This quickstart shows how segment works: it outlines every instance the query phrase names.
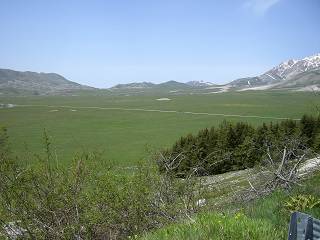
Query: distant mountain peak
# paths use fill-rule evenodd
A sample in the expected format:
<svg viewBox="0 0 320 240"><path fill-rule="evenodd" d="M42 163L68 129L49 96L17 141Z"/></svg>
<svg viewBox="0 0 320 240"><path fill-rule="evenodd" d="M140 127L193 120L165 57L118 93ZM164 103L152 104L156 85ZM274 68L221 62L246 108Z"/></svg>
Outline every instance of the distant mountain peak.
<svg viewBox="0 0 320 240"><path fill-rule="evenodd" d="M274 67L274 69L281 68L283 69L290 68L295 64L299 61L298 60L292 59L285 61L279 64L278 66Z"/></svg>
<svg viewBox="0 0 320 240"><path fill-rule="evenodd" d="M216 86L216 85L210 82L206 82L202 80L198 81L190 81L185 83L179 82L175 80L171 80L157 84L149 82L136 82L124 84L119 84L112 87L110 88L114 90L121 89L143 89L156 88L176 90L186 89L199 88L205 88L211 86Z"/></svg>
<svg viewBox="0 0 320 240"><path fill-rule="evenodd" d="M314 54L316 55L309 56L299 60L294 60L292 59L284 62L275 67L271 70L267 72L270 76L271 75L276 78L287 79L291 78L297 75L298 74L311 70L315 69L320 68L320 54Z"/></svg>
<svg viewBox="0 0 320 240"><path fill-rule="evenodd" d="M159 84L172 84L181 83L175 80L169 80L169 81L161 83Z"/></svg>
<svg viewBox="0 0 320 240"><path fill-rule="evenodd" d="M286 72L292 68L298 61L293 59L289 59L291 60L285 61L281 63L277 66L276 66L266 73L264 73L270 76L273 76L273 78L285 78L286 74Z"/></svg>
<svg viewBox="0 0 320 240"><path fill-rule="evenodd" d="M316 54L299 60L293 60L293 59L283 62L269 71L261 75L260 77L268 76L272 78L274 80L282 80L291 78L297 75L298 74L311 70L315 69L320 68L320 54Z"/></svg>
<svg viewBox="0 0 320 240"><path fill-rule="evenodd" d="M18 71L7 69L0 69L0 89L2 93L9 92L21 92L37 94L46 94L58 92L65 92L74 90L78 90L93 89L92 87L85 86L69 80L58 74L54 73L41 73L29 71Z"/></svg>
<svg viewBox="0 0 320 240"><path fill-rule="evenodd" d="M312 61L320 61L320 53L318 53L304 58L301 60Z"/></svg>
<svg viewBox="0 0 320 240"><path fill-rule="evenodd" d="M190 86L185 83L183 83L173 80L169 80L169 81L158 84L156 84L156 87L160 87L163 88L163 87L167 88L171 88L176 89L190 87Z"/></svg>
<svg viewBox="0 0 320 240"><path fill-rule="evenodd" d="M216 84L210 83L212 82L207 82L203 80L198 80L200 81L195 80L193 81L186 82L187 85L194 87L207 87L215 85Z"/></svg>
<svg viewBox="0 0 320 240"><path fill-rule="evenodd" d="M263 89L273 88L276 86L285 86L284 82L292 81L290 86L294 85L292 80L295 79L302 74L320 70L320 52L311 56L306 57L298 60L292 59L285 61L274 67L270 70L256 77L238 79L230 83L229 85L236 88L249 88L256 89L257 87ZM312 73L312 77L310 74L310 78L312 78L312 83L319 82L320 84L320 78L316 74ZM299 87L303 83L299 82Z"/></svg>
<svg viewBox="0 0 320 240"><path fill-rule="evenodd" d="M150 88L154 86L156 84L154 84L150 82L134 82L132 83L122 84L118 84L111 88L112 89L139 89Z"/></svg>

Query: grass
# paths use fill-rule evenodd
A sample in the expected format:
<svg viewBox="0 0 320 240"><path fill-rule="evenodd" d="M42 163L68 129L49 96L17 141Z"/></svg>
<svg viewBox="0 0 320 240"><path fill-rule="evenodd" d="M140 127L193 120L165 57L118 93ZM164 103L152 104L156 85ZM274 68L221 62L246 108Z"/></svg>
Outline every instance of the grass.
<svg viewBox="0 0 320 240"><path fill-rule="evenodd" d="M178 239L193 240L211 239L218 240L227 239L252 240L257 239L262 240L279 239L280 233L275 229L273 225L266 221L260 220L253 220L242 214L228 215L210 213L212 214L204 214L197 217L194 223L190 223L172 226L166 228L145 237L144 240Z"/></svg>
<svg viewBox="0 0 320 240"><path fill-rule="evenodd" d="M129 166L134 165L142 159L148 159L149 153L170 145L182 135L194 133L203 128L217 125L224 119L232 121L246 121L255 125L271 121L271 119L247 118L200 115L195 115L179 113L169 113L111 110L88 109L80 108L93 106L102 107L135 108L198 112L203 112L227 114L252 115L274 117L300 118L303 113L314 113L314 106L320 103L318 99L311 93L265 92L238 92L218 94L174 95L167 93L133 94L119 95L102 92L98 96L81 94L77 96L44 96L22 97L0 97L0 103L26 104L33 105L50 105L54 107L41 106L19 107L4 109L0 109L0 124L8 127L12 149L16 154L24 156L26 148L33 152L38 152L42 147L42 137L43 129L47 130L52 137L56 152L62 164L68 164L72 159L74 153L82 150L99 151L103 153L103 158L120 166ZM172 101L155 101L161 97L169 97ZM72 106L62 108L57 106ZM49 110L59 110L54 112Z"/></svg>
<svg viewBox="0 0 320 240"><path fill-rule="evenodd" d="M226 210L222 213L210 212L212 213L201 213L194 217L194 222L189 221L171 225L141 237L144 240L187 239L213 239L217 240L228 239L280 239L286 240L291 212L284 207L286 202L291 196L304 195L311 195L320 199L320 171L313 176L308 180L304 181L302 185L297 187L291 192L278 191L264 198L249 203L232 206L231 210ZM316 218L320 218L320 205L311 209L305 209L304 211ZM240 209L235 212L233 209Z"/></svg>

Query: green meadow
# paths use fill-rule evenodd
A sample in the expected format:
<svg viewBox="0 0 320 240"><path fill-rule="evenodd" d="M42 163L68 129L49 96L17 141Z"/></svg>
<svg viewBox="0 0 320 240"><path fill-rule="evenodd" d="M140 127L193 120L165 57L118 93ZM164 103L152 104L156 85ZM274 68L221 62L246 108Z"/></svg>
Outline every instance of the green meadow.
<svg viewBox="0 0 320 240"><path fill-rule="evenodd" d="M9 103L19 105L12 108L0 108L0 124L8 128L12 152L23 157L28 152L38 152L43 150L43 133L44 129L48 132L52 140L53 148L61 163L66 164L71 161L74 153L81 151L96 151L102 154L104 161L110 161L119 166L128 166L133 165L142 160L148 159L150 153L171 145L181 136L190 133L195 133L202 128L215 126L225 119L231 121L245 121L256 125L264 122L277 121L281 118L288 118L299 119L303 113L314 114L316 111L316 106L320 105L320 98L312 93L284 92L235 92L215 94L189 94L177 95L165 93L119 94L101 91L98 95L92 94L81 94L77 96L46 96L14 97L0 97L0 103ZM169 98L171 101L159 101L158 98Z"/></svg>

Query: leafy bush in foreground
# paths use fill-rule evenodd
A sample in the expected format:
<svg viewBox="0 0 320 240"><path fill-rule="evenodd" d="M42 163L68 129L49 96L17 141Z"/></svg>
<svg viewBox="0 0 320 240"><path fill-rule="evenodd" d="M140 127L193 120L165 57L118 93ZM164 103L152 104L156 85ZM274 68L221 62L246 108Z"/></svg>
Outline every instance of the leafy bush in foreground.
<svg viewBox="0 0 320 240"><path fill-rule="evenodd" d="M94 154L82 154L74 157L74 165L69 168L62 168L57 165L51 151L49 137L44 134L45 153L42 157L38 156L39 164L27 167L22 167L18 164L22 162L11 155L6 144L7 135L4 129L0 134L0 237L8 234L8 229L20 229L24 239L120 239L135 234L139 234L173 221L186 214L195 211L194 200L195 195L192 180L182 182L168 176L158 174L155 168L148 166L141 166L135 171L124 174L106 166L102 167L103 161ZM186 205L186 201L192 204Z"/></svg>

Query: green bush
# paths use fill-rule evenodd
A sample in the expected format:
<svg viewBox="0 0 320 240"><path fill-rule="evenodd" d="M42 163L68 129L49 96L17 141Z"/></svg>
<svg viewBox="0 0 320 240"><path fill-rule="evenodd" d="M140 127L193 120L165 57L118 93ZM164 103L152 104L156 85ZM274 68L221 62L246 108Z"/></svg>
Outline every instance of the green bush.
<svg viewBox="0 0 320 240"><path fill-rule="evenodd" d="M195 135L190 134L185 137L181 137L171 148L162 151L161 156L165 156L166 162L160 157L157 158L160 172L167 168L164 167L174 161L180 164L170 171L178 177L184 177L197 168L196 175L201 176L219 174L230 171L239 170L252 167L257 164L261 163L266 157L267 150L276 152L290 144L294 143L298 145L296 151L311 148L318 151L320 147L319 133L320 129L320 119L312 116L303 115L300 121L289 120L285 120L275 123L263 124L257 127L254 127L247 123L242 122L232 123L224 121L217 128L205 129L201 130ZM291 154L294 156L295 152Z"/></svg>

